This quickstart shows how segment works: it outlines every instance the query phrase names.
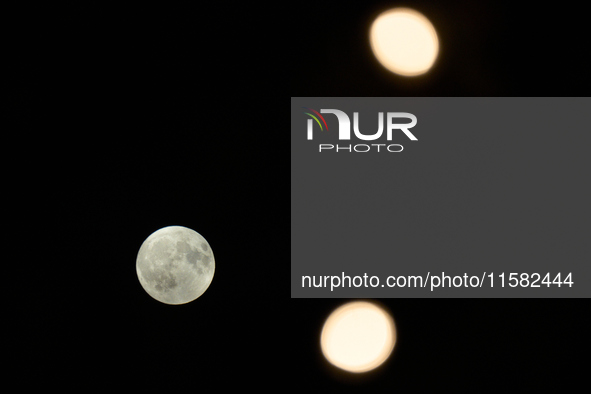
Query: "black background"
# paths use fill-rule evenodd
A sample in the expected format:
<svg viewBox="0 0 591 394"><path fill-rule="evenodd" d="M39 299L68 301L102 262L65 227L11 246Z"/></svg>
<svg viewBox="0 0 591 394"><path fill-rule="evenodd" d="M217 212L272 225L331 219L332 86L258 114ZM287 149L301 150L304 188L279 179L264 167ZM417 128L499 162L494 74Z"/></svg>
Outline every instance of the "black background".
<svg viewBox="0 0 591 394"><path fill-rule="evenodd" d="M564 388L587 373L590 323L587 300L382 300L396 318L400 337L393 358L379 370L355 380L329 367L321 356L318 344L323 319L345 300L292 300L288 298L289 221L288 138L280 103L293 96L586 96L590 87L585 57L588 35L585 19L572 2L546 8L491 1L340 2L289 5L244 5L232 11L229 4L180 6L111 7L94 3L22 8L11 12L6 51L10 130L6 131L4 153L7 206L10 258L4 263L18 270L4 278L10 290L6 303L11 330L6 343L10 377L23 384L84 389L99 387L284 390L294 388L360 391L368 388L419 392L436 389L471 391L495 387L512 392L539 383ZM150 298L141 288L135 272L135 257L144 238L166 225L182 225L200 232L209 242L216 257L216 272L209 290L195 302L180 306L166 306ZM432 20L441 37L442 51L435 68L425 77L406 79L389 74L372 59L366 36L372 16L395 4L414 7Z"/></svg>
<svg viewBox="0 0 591 394"><path fill-rule="evenodd" d="M587 96L589 87L588 62L585 52L585 41L588 37L587 19L574 2L535 4L516 1L487 1L452 0L446 1L416 0L400 1L364 1L318 2L302 10L293 10L294 29L299 32L294 39L290 60L293 65L291 95L295 97L317 96L370 97L410 96L443 97L475 96L480 97L520 97ZM372 22L381 12L395 7L411 7L423 13L434 25L439 37L440 53L433 68L424 76L417 78L399 77L388 71L377 62L368 43L368 34Z"/></svg>

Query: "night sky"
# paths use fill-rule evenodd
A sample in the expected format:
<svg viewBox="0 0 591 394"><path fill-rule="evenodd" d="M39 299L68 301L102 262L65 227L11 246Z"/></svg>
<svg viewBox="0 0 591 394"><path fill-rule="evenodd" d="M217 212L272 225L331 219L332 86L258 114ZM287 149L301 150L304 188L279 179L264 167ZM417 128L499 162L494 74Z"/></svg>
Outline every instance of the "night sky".
<svg viewBox="0 0 591 394"><path fill-rule="evenodd" d="M554 3L550 6L539 3L533 5L528 2L451 0L447 1L417 0L401 2L368 0L364 1L326 1L293 10L292 18L300 33L296 37L290 52L290 62L293 66L291 77L291 96L298 97L314 96L373 97L408 96L443 97L478 96L511 97L588 96L591 83L587 70L589 65L584 53L588 36L588 19L570 2ZM393 7L408 7L420 11L431 21L437 30L440 43L440 55L431 71L419 79L399 77L389 72L376 61L368 44L368 32L373 20L382 12Z"/></svg>
<svg viewBox="0 0 591 394"><path fill-rule="evenodd" d="M288 294L289 244L289 131L282 126L287 95L298 96L587 96L591 88L587 64L588 23L574 6L516 8L513 2L485 1L412 1L406 2L344 1L244 8L219 26L226 5L113 9L74 3L59 8L14 10L7 50L10 120L17 124L6 132L5 181L11 191L5 213L18 212L10 243L19 256L9 262L29 287L4 300L14 317L6 320L15 333L6 339L9 371L20 383L83 390L103 387L181 389L191 392L228 388L260 391L297 389L354 392L368 390L418 392L437 390L482 391L493 386L510 392L537 383L562 388L588 373L590 317L588 300L381 299L394 315L400 337L392 357L384 366L355 380L329 366L320 354L319 337L324 318L345 300L290 299ZM188 305L171 306L154 301L140 286L135 270L135 258L143 240L159 228L176 224L195 229L207 239L216 257L216 273L207 293ZM433 70L425 77L406 79L392 75L375 62L366 39L371 17L397 4L415 8L431 19L439 34L442 52ZM226 31L237 33L228 47Z"/></svg>

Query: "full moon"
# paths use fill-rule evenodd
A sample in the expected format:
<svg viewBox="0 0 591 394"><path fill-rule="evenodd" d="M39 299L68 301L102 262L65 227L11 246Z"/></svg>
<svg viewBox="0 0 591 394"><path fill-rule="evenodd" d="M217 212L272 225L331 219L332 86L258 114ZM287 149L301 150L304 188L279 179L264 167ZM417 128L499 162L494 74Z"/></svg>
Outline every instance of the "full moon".
<svg viewBox="0 0 591 394"><path fill-rule="evenodd" d="M394 322L390 314L380 307L372 303L363 301L359 301L346 304L336 309L328 318L323 327L321 335L321 348L324 355L331 364L350 372L366 372L376 368L387 360L393 349L396 341L396 332Z"/></svg>
<svg viewBox="0 0 591 394"><path fill-rule="evenodd" d="M212 250L205 238L194 230L181 226L169 226L160 229L150 235L141 246L137 256L136 265L137 275L142 286L149 295L162 303L175 305L188 303L200 297L207 289L212 281L215 269L215 263Z"/></svg>
<svg viewBox="0 0 591 394"><path fill-rule="evenodd" d="M379 15L373 23L370 29L370 41L373 52L380 63L389 70L397 74L405 76L414 76L426 73L433 65L438 54L439 42L435 29L429 20L419 12L406 8L394 8Z"/></svg>

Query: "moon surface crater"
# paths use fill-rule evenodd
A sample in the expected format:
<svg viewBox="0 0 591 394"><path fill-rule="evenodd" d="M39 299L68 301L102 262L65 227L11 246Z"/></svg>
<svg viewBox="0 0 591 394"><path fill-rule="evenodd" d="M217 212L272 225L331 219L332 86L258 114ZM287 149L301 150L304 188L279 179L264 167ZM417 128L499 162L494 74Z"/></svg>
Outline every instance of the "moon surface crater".
<svg viewBox="0 0 591 394"><path fill-rule="evenodd" d="M205 238L195 231L184 226L169 226L158 230L150 235L142 244L137 256L136 267L138 278L145 291L156 300L168 304L182 304L190 302L201 296L207 289L212 281L215 269L215 262L212 250Z"/></svg>

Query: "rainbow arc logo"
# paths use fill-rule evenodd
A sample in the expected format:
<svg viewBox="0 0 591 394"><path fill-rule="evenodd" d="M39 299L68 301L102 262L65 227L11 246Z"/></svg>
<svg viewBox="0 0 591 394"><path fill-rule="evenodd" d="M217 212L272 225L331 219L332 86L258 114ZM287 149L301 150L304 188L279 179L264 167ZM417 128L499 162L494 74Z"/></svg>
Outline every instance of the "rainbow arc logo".
<svg viewBox="0 0 591 394"><path fill-rule="evenodd" d="M337 136L340 141L345 140L351 140L352 131L357 139L365 141L371 141L379 139L385 132L387 141L391 141L393 138L394 131L401 131L412 141L417 141L417 138L408 130L417 125L417 117L413 114L405 112L378 112L378 130L372 134L361 133L359 129L359 112L353 112L353 123L345 112L337 109L320 109L320 112L308 107L300 107L307 110L303 113L311 117L307 119L307 140L313 140L313 125L315 120L321 131L328 130L327 122L321 114L331 114L335 115L338 121L338 134ZM356 152L361 151L358 149L372 149L369 145L358 144ZM405 119L411 121L406 123L398 123L397 119ZM402 146L399 144L391 144L387 146L393 146L397 149ZM330 144L320 144L320 150L321 152L323 145L334 147ZM386 144L371 144L376 146L379 152L379 146ZM390 152L397 152L402 150L391 150L389 147ZM362 151L367 152L368 150Z"/></svg>
<svg viewBox="0 0 591 394"><path fill-rule="evenodd" d="M313 109L306 107L301 107L303 108L313 112L321 119L325 126L328 132L328 127L325 120L320 113ZM323 129L322 125L317 117L312 114L308 112L303 112L313 118L318 124L320 126L321 130L322 132L323 130Z"/></svg>

